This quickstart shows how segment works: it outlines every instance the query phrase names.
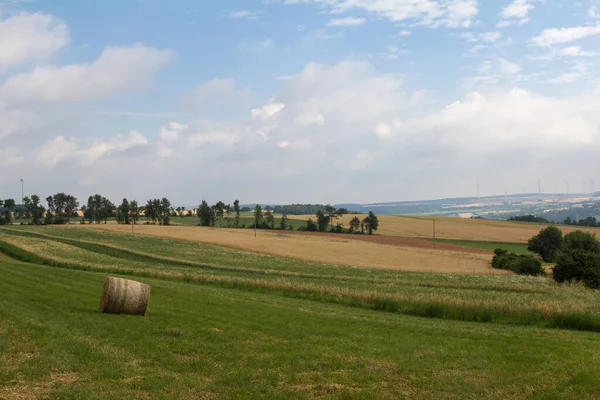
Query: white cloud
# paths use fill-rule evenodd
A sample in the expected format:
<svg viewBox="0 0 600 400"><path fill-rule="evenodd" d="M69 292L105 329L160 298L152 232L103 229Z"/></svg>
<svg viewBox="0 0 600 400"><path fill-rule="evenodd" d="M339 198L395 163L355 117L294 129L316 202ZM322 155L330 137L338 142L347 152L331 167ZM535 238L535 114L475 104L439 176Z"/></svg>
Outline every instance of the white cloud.
<svg viewBox="0 0 600 400"><path fill-rule="evenodd" d="M39 61L44 59L64 48L69 42L69 30L65 23L54 16L40 13L23 13L4 19L0 19L0 70L26 62Z"/></svg>
<svg viewBox="0 0 600 400"><path fill-rule="evenodd" d="M542 33L531 40L532 44L539 46L548 46L566 43L582 39L591 36L600 34L600 24L593 26L582 26L566 28L557 28L545 29Z"/></svg>
<svg viewBox="0 0 600 400"><path fill-rule="evenodd" d="M250 102L251 98L251 92L247 89L242 89L238 88L235 81L231 79L215 79L205 83L184 96L183 101L185 107L191 110L198 111L207 108L231 108L232 105L239 104L246 104Z"/></svg>
<svg viewBox="0 0 600 400"><path fill-rule="evenodd" d="M269 120L281 112L285 108L285 104L281 103L272 100L260 108L251 109L251 113L253 118L263 121Z"/></svg>
<svg viewBox="0 0 600 400"><path fill-rule="evenodd" d="M503 58L499 58L498 61L500 65L500 69L503 73L508 75L512 75L516 74L521 71L521 67L517 64Z"/></svg>
<svg viewBox="0 0 600 400"><path fill-rule="evenodd" d="M523 24L528 22L531 20L528 16L529 12L535 8L531 0L514 0L500 12L499 16L502 20L498 22L497 27L506 27L516 23Z"/></svg>
<svg viewBox="0 0 600 400"><path fill-rule="evenodd" d="M412 33L408 30L403 30L399 32L398 31L398 36L402 37L406 36L410 36L411 34Z"/></svg>
<svg viewBox="0 0 600 400"><path fill-rule="evenodd" d="M502 38L503 34L499 31L489 31L491 32L486 32L478 34L474 34L470 32L461 33L460 37L472 43L482 42L487 43L493 43L497 41Z"/></svg>
<svg viewBox="0 0 600 400"><path fill-rule="evenodd" d="M74 161L80 165L86 166L94 164L103 157L109 156L125 152L136 147L142 146L148 143L147 139L140 133L136 131L132 131L126 136L119 135L105 140L95 139L88 143L86 147L80 147L78 141L73 137L67 139L61 135L46 143L39 151L37 157L37 163L46 167L55 167L63 162L70 161Z"/></svg>
<svg viewBox="0 0 600 400"><path fill-rule="evenodd" d="M324 125L325 121L324 116L321 114L317 112L311 112L313 113L308 113L300 115L299 116L295 118L295 123L301 125L305 126L314 125Z"/></svg>
<svg viewBox="0 0 600 400"><path fill-rule="evenodd" d="M8 147L6 148L0 149L0 165L5 166L12 166L17 165L23 163L24 159L19 153L19 150L15 147Z"/></svg>
<svg viewBox="0 0 600 400"><path fill-rule="evenodd" d="M580 46L572 46L561 49L558 54L562 56L583 57L589 57L597 55L599 53L591 52L590 52L582 50Z"/></svg>
<svg viewBox="0 0 600 400"><path fill-rule="evenodd" d="M227 16L228 18L233 19L240 19L255 20L259 18L259 17L262 13L262 11L258 11L240 10L242 11L238 11L230 12Z"/></svg>
<svg viewBox="0 0 600 400"><path fill-rule="evenodd" d="M361 10L389 20L394 22L413 21L417 23L434 27L439 26L445 26L450 28L467 27L471 26L474 18L478 13L477 0L454 0L450 1L442 0L285 0L284 4L298 4L302 3L317 4L327 8L333 13L339 14L356 10Z"/></svg>
<svg viewBox="0 0 600 400"><path fill-rule="evenodd" d="M19 103L43 102L85 101L101 99L128 90L138 88L148 83L157 71L164 67L171 58L171 53L167 51L162 51L142 45L137 45L130 47L110 47L105 49L96 61L86 64L76 64L59 67L41 66L36 68L31 72L11 76L0 88L0 95L8 101Z"/></svg>
<svg viewBox="0 0 600 400"><path fill-rule="evenodd" d="M588 74L588 65L584 62L579 61L575 63L572 69L572 72L565 73L547 81L548 83L560 85L566 84L570 84L576 82Z"/></svg>
<svg viewBox="0 0 600 400"><path fill-rule="evenodd" d="M177 140L182 132L189 130L189 126L174 122L170 122L167 126L163 126L160 131L159 135L161 139L167 142L172 142Z"/></svg>
<svg viewBox="0 0 600 400"><path fill-rule="evenodd" d="M328 27L355 26L363 25L366 21L366 18L346 17L344 18L338 18L329 20L327 24Z"/></svg>
<svg viewBox="0 0 600 400"><path fill-rule="evenodd" d="M600 18L600 13L597 6L594 5L590 7L588 11L588 15L592 18Z"/></svg>

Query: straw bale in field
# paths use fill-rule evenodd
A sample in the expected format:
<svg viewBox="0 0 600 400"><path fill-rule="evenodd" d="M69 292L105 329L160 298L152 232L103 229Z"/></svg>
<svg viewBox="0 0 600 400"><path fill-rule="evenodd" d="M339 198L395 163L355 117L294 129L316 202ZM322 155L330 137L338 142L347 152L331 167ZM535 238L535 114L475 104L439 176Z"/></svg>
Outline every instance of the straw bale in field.
<svg viewBox="0 0 600 400"><path fill-rule="evenodd" d="M108 277L106 278L102 293L99 309L100 312L114 314L145 315L149 303L150 291L150 286L139 282L121 278Z"/></svg>

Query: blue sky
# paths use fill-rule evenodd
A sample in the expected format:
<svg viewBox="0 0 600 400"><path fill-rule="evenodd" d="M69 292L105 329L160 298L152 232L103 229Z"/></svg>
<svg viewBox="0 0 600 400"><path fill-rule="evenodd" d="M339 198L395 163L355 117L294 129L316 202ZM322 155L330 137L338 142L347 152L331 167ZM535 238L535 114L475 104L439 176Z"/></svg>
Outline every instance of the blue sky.
<svg viewBox="0 0 600 400"><path fill-rule="evenodd" d="M600 86L597 63L600 55L600 1L476 0L256 0L215 2L140 0L92 2L0 0L0 197L19 197L19 174L25 175L28 193L70 192L82 198L98 193L117 199L169 196L176 205L238 198L243 202L372 202L475 195L478 180L483 195L535 191L540 178L546 192L590 190L600 166Z"/></svg>

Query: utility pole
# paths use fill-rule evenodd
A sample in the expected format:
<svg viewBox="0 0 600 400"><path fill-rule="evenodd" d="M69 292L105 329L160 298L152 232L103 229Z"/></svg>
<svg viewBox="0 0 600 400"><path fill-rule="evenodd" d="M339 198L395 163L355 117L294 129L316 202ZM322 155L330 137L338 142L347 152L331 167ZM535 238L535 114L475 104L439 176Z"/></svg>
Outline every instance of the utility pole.
<svg viewBox="0 0 600 400"><path fill-rule="evenodd" d="M436 223L435 218L433 221L433 249L436 250L436 229L435 225Z"/></svg>
<svg viewBox="0 0 600 400"><path fill-rule="evenodd" d="M21 173L21 177L20 180L22 188L22 192L21 205L23 205L24 201L24 181Z"/></svg>

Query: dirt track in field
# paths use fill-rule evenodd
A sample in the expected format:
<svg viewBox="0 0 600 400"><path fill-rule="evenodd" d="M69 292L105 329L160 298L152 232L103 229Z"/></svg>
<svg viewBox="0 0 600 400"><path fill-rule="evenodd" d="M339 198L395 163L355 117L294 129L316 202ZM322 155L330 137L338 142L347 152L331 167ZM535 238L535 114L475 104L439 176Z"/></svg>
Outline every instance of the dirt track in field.
<svg viewBox="0 0 600 400"><path fill-rule="evenodd" d="M420 247L401 246L397 242L391 245L379 243L374 239L354 240L352 235L323 235L290 233L284 232L260 231L255 239L253 231L248 229L236 229L172 226L138 225L135 229L136 235L147 235L214 244L252 252L330 264L368 268L413 271L483 274L505 274L505 271L496 270L490 267L491 255L464 251L433 250L420 243ZM130 234L131 229L128 225L79 225L83 229L99 229Z"/></svg>
<svg viewBox="0 0 600 400"><path fill-rule="evenodd" d="M368 235L356 235L329 233L308 232L295 232L287 234L290 236L299 235L308 235L320 237L326 237L334 239L344 238L346 239L374 243L384 245L415 248L433 250L434 246L433 242L425 239L413 238L396 236ZM436 250L490 255L493 254L493 250L481 249L438 242L434 245ZM277 235L286 235L286 232L282 232Z"/></svg>

